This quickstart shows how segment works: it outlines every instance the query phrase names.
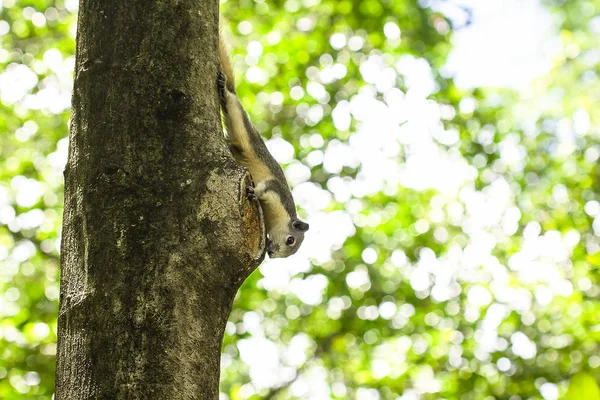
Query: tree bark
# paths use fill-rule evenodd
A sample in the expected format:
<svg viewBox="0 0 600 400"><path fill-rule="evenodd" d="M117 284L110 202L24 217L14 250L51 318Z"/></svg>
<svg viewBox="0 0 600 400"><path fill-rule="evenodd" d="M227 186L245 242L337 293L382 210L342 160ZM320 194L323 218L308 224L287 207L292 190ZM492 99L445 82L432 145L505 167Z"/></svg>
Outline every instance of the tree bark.
<svg viewBox="0 0 600 400"><path fill-rule="evenodd" d="M261 206L245 197L250 175L232 159L222 135L217 92L218 0L145 0L82 0L80 4L69 157L65 173L65 208L63 224L61 294L58 327L56 399L218 399L220 354L223 332L237 288L264 258L265 236Z"/></svg>

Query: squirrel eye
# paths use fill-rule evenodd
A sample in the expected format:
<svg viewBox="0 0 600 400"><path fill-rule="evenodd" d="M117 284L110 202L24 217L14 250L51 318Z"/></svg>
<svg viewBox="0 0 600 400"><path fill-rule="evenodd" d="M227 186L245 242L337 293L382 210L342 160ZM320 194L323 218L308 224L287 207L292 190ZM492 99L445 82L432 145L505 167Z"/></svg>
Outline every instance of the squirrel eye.
<svg viewBox="0 0 600 400"><path fill-rule="evenodd" d="M294 244L295 240L293 236L289 236L286 241L287 245L291 245Z"/></svg>

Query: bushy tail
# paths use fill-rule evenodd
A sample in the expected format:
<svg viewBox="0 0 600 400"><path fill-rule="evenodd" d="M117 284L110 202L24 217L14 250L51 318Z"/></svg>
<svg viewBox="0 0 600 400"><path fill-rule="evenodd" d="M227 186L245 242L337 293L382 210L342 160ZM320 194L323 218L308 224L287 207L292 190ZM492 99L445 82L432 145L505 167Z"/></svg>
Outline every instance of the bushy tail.
<svg viewBox="0 0 600 400"><path fill-rule="evenodd" d="M227 79L226 86L231 93L235 93L235 79L230 57L229 47L227 42L222 28L220 26L219 33L219 45L218 50L221 70L225 75ZM224 21L220 21L221 24Z"/></svg>

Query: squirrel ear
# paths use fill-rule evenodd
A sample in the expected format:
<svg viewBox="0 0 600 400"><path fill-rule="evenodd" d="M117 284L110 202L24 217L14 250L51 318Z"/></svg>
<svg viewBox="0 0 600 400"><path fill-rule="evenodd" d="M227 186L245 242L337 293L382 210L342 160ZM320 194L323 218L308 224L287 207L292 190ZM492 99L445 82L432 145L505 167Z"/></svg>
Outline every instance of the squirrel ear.
<svg viewBox="0 0 600 400"><path fill-rule="evenodd" d="M306 232L309 228L309 224L304 222L300 220L295 220L292 225L297 230L302 232Z"/></svg>

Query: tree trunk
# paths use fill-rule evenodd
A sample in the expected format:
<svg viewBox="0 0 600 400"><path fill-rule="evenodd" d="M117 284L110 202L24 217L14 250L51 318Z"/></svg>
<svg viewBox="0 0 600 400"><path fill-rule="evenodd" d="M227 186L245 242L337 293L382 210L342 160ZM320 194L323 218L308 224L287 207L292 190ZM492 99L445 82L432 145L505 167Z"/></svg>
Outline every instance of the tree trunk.
<svg viewBox="0 0 600 400"><path fill-rule="evenodd" d="M58 337L56 399L218 399L221 339L237 288L262 260L265 245L263 217L258 203L245 198L249 175L235 163L227 148L222 134L216 86L218 29L218 0L175 1L169 0L81 0L80 5L69 158L65 173L65 207L62 246L62 271Z"/></svg>

